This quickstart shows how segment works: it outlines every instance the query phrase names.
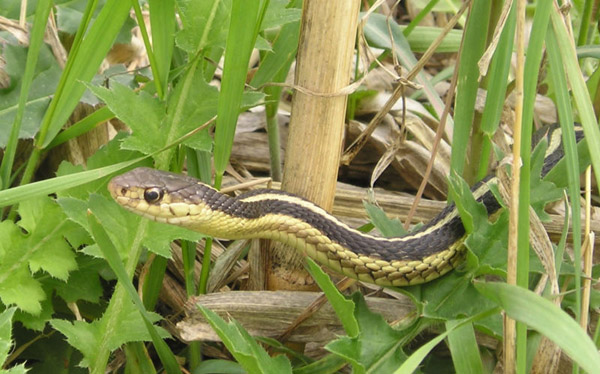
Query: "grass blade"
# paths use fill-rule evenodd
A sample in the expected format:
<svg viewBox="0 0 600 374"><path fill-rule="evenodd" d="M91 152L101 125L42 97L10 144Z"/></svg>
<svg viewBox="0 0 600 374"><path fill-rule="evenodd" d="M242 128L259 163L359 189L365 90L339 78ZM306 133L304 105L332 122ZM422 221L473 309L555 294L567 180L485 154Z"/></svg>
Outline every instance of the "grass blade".
<svg viewBox="0 0 600 374"><path fill-rule="evenodd" d="M570 316L548 300L526 289L502 283L476 283L475 286L481 293L501 306L509 317L525 324L544 335L555 343L587 372L592 373L600 373L600 355L591 339Z"/></svg>
<svg viewBox="0 0 600 374"><path fill-rule="evenodd" d="M454 320L446 322L446 326L447 330L451 331L448 336L448 342L451 353L456 373L471 373L475 374L484 372L480 354L477 342L475 338L475 334L472 323L464 324L456 329L456 326L462 322Z"/></svg>
<svg viewBox="0 0 600 374"><path fill-rule="evenodd" d="M25 70L23 75L17 111L11 129L9 140L6 147L0 167L0 190L7 189L10 185L11 173L16 152L18 139L29 92L34 76L35 68L37 63L45 32L48 17L51 7L52 1L46 0L42 0L37 4L35 16L30 38L30 44L28 49Z"/></svg>
<svg viewBox="0 0 600 374"><path fill-rule="evenodd" d="M219 189L223 172L229 160L244 88L249 60L268 1L254 1L234 0L232 4L231 20L226 49L223 76L218 104L217 125L215 130L214 165L216 174L215 185Z"/></svg>
<svg viewBox="0 0 600 374"><path fill-rule="evenodd" d="M468 148L468 141L474 117L474 106L478 88L479 70L477 64L484 52L487 34L489 15L491 3L487 1L474 1L472 5L467 21L459 67L456 91L454 118L454 128L452 141L451 168L464 177L463 172L467 158L465 153ZM466 181L471 181L471 177L466 177Z"/></svg>

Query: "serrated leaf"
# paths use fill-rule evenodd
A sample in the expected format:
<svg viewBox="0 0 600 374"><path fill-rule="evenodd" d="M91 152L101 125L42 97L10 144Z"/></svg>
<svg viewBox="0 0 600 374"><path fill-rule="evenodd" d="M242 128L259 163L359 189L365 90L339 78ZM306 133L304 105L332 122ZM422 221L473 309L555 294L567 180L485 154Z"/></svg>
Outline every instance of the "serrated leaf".
<svg viewBox="0 0 600 374"><path fill-rule="evenodd" d="M24 374L29 372L24 363L17 365L8 369L0 371L1 374Z"/></svg>
<svg viewBox="0 0 600 374"><path fill-rule="evenodd" d="M87 301L93 303L98 303L103 293L103 289L101 284L99 274L104 268L104 261L81 254L77 258L78 269L70 273L68 282L61 282L49 280L60 297L67 302L75 302L81 300Z"/></svg>
<svg viewBox="0 0 600 374"><path fill-rule="evenodd" d="M392 373L407 358L400 347L400 341L406 334L390 327L381 315L373 313L367 308L364 298L360 293L355 293L352 298L356 306L354 314L359 326L360 333L355 338L344 337L328 343L325 348L329 351L347 359L352 364L355 373L373 372Z"/></svg>
<svg viewBox="0 0 600 374"><path fill-rule="evenodd" d="M211 47L219 47L224 48L228 30L231 10L231 0L220 0L211 2L207 1L178 0L179 12L183 26L182 30L177 34L176 39L177 44L188 53L195 54L199 51Z"/></svg>
<svg viewBox="0 0 600 374"><path fill-rule="evenodd" d="M88 208L92 210L106 229L109 235L115 244L122 259L125 260L129 254L129 250L136 239L132 233L137 232L137 227L142 217L136 215L125 210L112 200L93 193L87 201L71 198L60 198L59 203L69 218L90 232L87 222L86 212ZM195 241L203 239L204 235L181 227L150 221L147 234L142 240L142 244L152 252L167 258L171 258L170 244L173 240L180 239ZM93 248L87 247L85 252L96 257L103 257L95 245Z"/></svg>
<svg viewBox="0 0 600 374"><path fill-rule="evenodd" d="M0 365L3 365L9 353L12 346L12 319L16 308L12 307L13 308L8 308L1 313L0 314Z"/></svg>
<svg viewBox="0 0 600 374"><path fill-rule="evenodd" d="M211 326L221 339L230 352L241 365L250 373L270 373L277 374L292 373L291 365L288 359L284 356L270 357L266 351L248 334L244 328L240 325L235 320L227 323L215 313L204 307L198 306L200 310Z"/></svg>
<svg viewBox="0 0 600 374"><path fill-rule="evenodd" d="M117 316L111 316L117 322L114 329L120 333L109 333L103 330L106 324L105 318L109 318L106 313L101 319L90 322L80 321L71 321L56 319L51 320L50 324L57 330L67 337L69 344L81 352L84 356L83 365L93 361L97 354L101 339L108 337L108 349L112 351L125 343L135 341L150 341L151 337L139 312L131 301L126 300L119 311ZM170 337L169 333L159 326L155 326L161 337L166 338ZM147 312L153 322L159 321L162 318L156 313Z"/></svg>
<svg viewBox="0 0 600 374"><path fill-rule="evenodd" d="M174 140L193 130L216 115L217 111L218 91L216 88L206 83L200 71L199 70L194 73L191 83L189 87L182 83L177 85L173 93L170 98L164 127L169 129L169 132L163 141L165 145ZM207 129L185 140L184 144L188 145L196 149L208 151L212 150L212 140Z"/></svg>
<svg viewBox="0 0 600 374"><path fill-rule="evenodd" d="M101 87L88 85L89 89L106 104L115 115L132 129L133 135L123 141L123 148L131 150L136 150L148 154L160 149L165 145L164 140L164 128L161 132L160 125L162 120L165 116L165 109L163 104L156 98L144 91L137 93L131 89L118 83L113 83L110 89Z"/></svg>
<svg viewBox="0 0 600 374"><path fill-rule="evenodd" d="M30 269L34 273L41 269L48 273L52 276L62 280L66 280L70 271L76 269L75 254L63 237L66 232L72 229L71 223L67 221L59 206L51 198L40 198L23 201L18 208L21 219L17 224L27 232L28 251L30 256L28 260Z"/></svg>
<svg viewBox="0 0 600 374"><path fill-rule="evenodd" d="M51 319L54 312L54 307L51 299L47 297L40 301L41 312L37 314L32 314L24 311L20 309L16 311L14 319L15 321L19 321L22 325L28 329L36 331L41 332L46 328L48 320ZM46 293L46 295L50 294L49 287L45 287L42 281L42 287Z"/></svg>
<svg viewBox="0 0 600 374"><path fill-rule="evenodd" d="M182 227L151 221L149 224L148 235L142 240L142 244L150 251L154 253L167 258L171 258L170 245L171 242L177 239L181 239L196 242L206 237L202 234Z"/></svg>
<svg viewBox="0 0 600 374"><path fill-rule="evenodd" d="M73 228L72 223L66 219L59 206L49 196L23 201L18 208L21 219L17 225L10 221L0 222L0 298L5 305L15 304L22 310L37 316L41 311L41 301L47 297L40 283L32 274L41 270L58 279L67 280L69 273L77 268L75 255L73 251L65 240L64 235Z"/></svg>

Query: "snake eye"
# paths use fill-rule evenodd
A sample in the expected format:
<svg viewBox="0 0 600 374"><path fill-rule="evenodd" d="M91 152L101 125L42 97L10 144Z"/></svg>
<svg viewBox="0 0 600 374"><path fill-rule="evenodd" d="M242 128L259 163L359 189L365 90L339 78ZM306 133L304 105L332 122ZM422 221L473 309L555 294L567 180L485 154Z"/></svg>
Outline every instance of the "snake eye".
<svg viewBox="0 0 600 374"><path fill-rule="evenodd" d="M161 200L163 196L163 191L160 189L156 187L151 187L153 188L149 188L144 191L144 198L146 202L151 203L155 203Z"/></svg>

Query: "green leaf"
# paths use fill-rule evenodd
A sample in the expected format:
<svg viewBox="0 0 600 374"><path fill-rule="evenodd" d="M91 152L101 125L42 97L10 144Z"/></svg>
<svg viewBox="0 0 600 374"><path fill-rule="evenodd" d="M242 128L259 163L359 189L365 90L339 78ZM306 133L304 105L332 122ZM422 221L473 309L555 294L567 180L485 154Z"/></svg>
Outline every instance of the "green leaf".
<svg viewBox="0 0 600 374"><path fill-rule="evenodd" d="M40 336L39 332L20 329L15 334L20 342L28 342L25 350L19 354L18 359L26 361L29 374L42 374L53 373L76 374L85 374L90 372L78 365L82 358L82 354L69 344L61 333L51 333Z"/></svg>
<svg viewBox="0 0 600 374"><path fill-rule="evenodd" d="M458 373L472 374L483 373L483 366L472 323L463 324L461 327L455 328L462 321L454 320L446 322L446 327L448 331L451 331L448 336L448 344L451 352L455 370Z"/></svg>
<svg viewBox="0 0 600 374"><path fill-rule="evenodd" d="M50 51L44 46L40 51L39 60L30 89L19 135L20 139L32 139L37 132L51 97L55 91L61 71ZM6 72L10 77L11 86L0 91L0 148L6 147L16 113L27 54L27 48L8 44L3 46L2 55L6 62Z"/></svg>
<svg viewBox="0 0 600 374"><path fill-rule="evenodd" d="M66 219L59 206L48 197L23 201L19 207L20 220L18 225L10 221L0 222L0 298L5 305L15 304L24 311L36 315L42 311L40 302L48 297L33 274L41 270L58 279L66 281L70 272L77 268L74 252L64 239L64 235L73 228L72 223Z"/></svg>
<svg viewBox="0 0 600 374"><path fill-rule="evenodd" d="M72 228L70 221L65 221L65 217L60 208L51 198L41 198L24 201L19 206L19 212L21 219L17 224L28 233L27 241L30 253L29 264L32 273L42 270L63 281L67 279L69 272L76 269L75 254L63 237L64 233Z"/></svg>
<svg viewBox="0 0 600 374"><path fill-rule="evenodd" d="M182 83L177 85L170 99L167 111L168 117L164 126L169 129L165 145L193 130L200 125L206 122L217 114L218 89L206 83L200 71L195 71L188 84ZM207 151L212 151L212 139L207 129L185 140L183 143L195 149Z"/></svg>
<svg viewBox="0 0 600 374"><path fill-rule="evenodd" d="M466 324L471 323L477 320L485 318L490 315L498 313L498 308L493 308L482 312L469 318L467 318L452 324L452 326L448 328L446 332L437 336L414 352L397 370L393 371L394 374L407 374L414 373L419 365L434 347L438 344L457 328L460 328Z"/></svg>
<svg viewBox="0 0 600 374"><path fill-rule="evenodd" d="M363 205L369 217L369 219L381 234L385 237L399 237L407 234L407 232L404 228L402 224L397 218L391 219L387 216L385 212L378 206L370 203L366 201L363 201Z"/></svg>
<svg viewBox="0 0 600 374"><path fill-rule="evenodd" d="M0 315L0 365L3 365L7 358L12 346L12 319L16 308L12 307L3 311Z"/></svg>
<svg viewBox="0 0 600 374"><path fill-rule="evenodd" d="M263 373L267 374L292 373L291 365L288 359L282 355L274 357L270 357L266 351L251 337L241 325L234 320L227 323L215 313L204 307L198 306L204 316L221 339L230 352L244 369L249 373L253 374Z"/></svg>
<svg viewBox="0 0 600 374"><path fill-rule="evenodd" d="M178 0L179 12L183 26L181 30L176 36L176 41L179 47L191 54L195 54L199 51L211 47L219 47L224 48L228 30L231 10L231 0L204 1L182 0Z"/></svg>
<svg viewBox="0 0 600 374"><path fill-rule="evenodd" d="M231 20L227 37L227 47L225 52L224 61L223 77L221 83L221 90L219 95L217 125L215 129L214 166L216 174L215 185L219 188L222 177L230 156L238 117L242 102L242 97L246 80L248 64L251 52L254 47L268 1L254 1L232 0Z"/></svg>
<svg viewBox="0 0 600 374"><path fill-rule="evenodd" d="M77 34L63 73L55 94L48 110L43 119L38 139L39 147L44 148L51 142L67 120L78 103L86 88L81 82L89 82L95 75L100 65L122 28L129 18L130 3L117 0L106 0L93 23L82 22L79 26ZM91 14L84 14L85 20L91 20ZM91 10L86 4L86 11Z"/></svg>
<svg viewBox="0 0 600 374"><path fill-rule="evenodd" d="M70 1L64 2L64 1L57 5L57 25L59 30L67 34L74 35L83 21L84 13L86 9L86 2L82 1ZM136 26L134 20L127 17L117 37L116 42L119 43L127 44L131 42L131 29ZM90 21L95 21L98 11L95 11Z"/></svg>
<svg viewBox="0 0 600 374"><path fill-rule="evenodd" d="M6 206L37 197L40 197L82 185L110 175L116 172L140 162L143 158L127 161L95 169L81 172L74 174L54 178L28 184L6 190L0 191L0 207Z"/></svg>
<svg viewBox="0 0 600 374"><path fill-rule="evenodd" d="M75 302L82 300L97 304L103 294L103 289L100 280L99 273L105 269L105 265L103 261L82 254L77 257L78 269L70 273L68 282L62 282L51 279L45 282L45 284L51 284L56 289L57 295L67 302Z"/></svg>
<svg viewBox="0 0 600 374"><path fill-rule="evenodd" d="M405 39L413 52L418 53L425 52L437 37L443 32L443 28L437 27L417 26ZM365 30L365 34L367 34L367 28L369 34L368 39L374 36L373 31L378 30L378 32L387 29L388 22L394 22L392 28L396 28L401 33L408 28L406 25L399 25L393 20L382 14L373 13L369 16ZM462 37L463 30L450 30L435 52L441 53L446 52L457 52L459 48ZM386 41L377 37L378 43L389 44L389 39ZM394 37L396 43L396 31L394 30ZM364 16L363 12L360 16Z"/></svg>
<svg viewBox="0 0 600 374"><path fill-rule="evenodd" d="M340 320L347 334L352 337L358 336L359 331L359 327L354 316L355 306L353 302L345 298L337 289L327 274L310 258L306 257L307 268L309 272L326 295L336 314Z"/></svg>
<svg viewBox="0 0 600 374"><path fill-rule="evenodd" d="M287 8L289 0L270 0L268 7L261 25L261 30L265 30L282 26L289 23L299 21L301 16L301 9L293 8Z"/></svg>
<svg viewBox="0 0 600 374"><path fill-rule="evenodd" d="M294 374L306 374L321 373L323 374L336 373L345 366L347 365L346 360L339 356L334 354L329 354L319 360L305 366L297 367L294 368Z"/></svg>
<svg viewBox="0 0 600 374"><path fill-rule="evenodd" d="M100 341L106 333L104 330L105 323L108 316L104 315L101 319L90 322L80 321L70 321L58 319L53 319L49 322L53 327L67 337L69 344L78 350L83 354L84 358L82 365L87 366L90 362L94 362ZM108 346L111 351L116 349L125 343L135 341L150 341L151 337L139 312L132 302L126 301L123 305L117 316L114 317L117 322L114 329L119 333L112 333L108 335L109 341ZM166 338L171 335L160 327L155 326L161 337ZM159 321L161 318L158 314L148 312L151 318L151 322Z"/></svg>
<svg viewBox="0 0 600 374"><path fill-rule="evenodd" d="M600 366L600 354L592 341L585 331L566 313L550 301L526 289L507 284L491 282L487 283L475 283L476 289L502 307L509 317L526 324L531 328L539 332L554 342L582 368L590 373L598 373Z"/></svg>
<svg viewBox="0 0 600 374"><path fill-rule="evenodd" d="M193 374L245 374L247 373L238 363L230 361L219 359L212 359L208 360L204 360L197 366L193 372Z"/></svg>
<svg viewBox="0 0 600 374"><path fill-rule="evenodd" d="M469 149L468 141L474 118L475 102L479 85L479 70L477 65L485 49L489 24L490 2L485 1L473 3L467 20L463 42L466 47L461 49L460 56L460 64L458 65L457 86L455 100L454 123L451 159L451 169L462 176L466 164L472 168L478 167L472 164L466 156ZM476 146L474 143L471 147Z"/></svg>
<svg viewBox="0 0 600 374"><path fill-rule="evenodd" d="M88 85L88 88L97 96L104 101L115 115L132 129L132 136L127 138L123 143L123 147L126 149L139 151L145 154L149 154L161 148L166 144L165 142L164 132L160 130L160 124L165 115L165 109L158 99L143 91L136 93L133 90L118 83L113 83L110 89Z"/></svg>
<svg viewBox="0 0 600 374"><path fill-rule="evenodd" d="M137 238L129 234L135 232L140 220L144 218L127 211L118 205L117 203L97 194L91 194L89 200L89 209L93 211L100 221L117 247L123 261L127 258L131 247ZM176 226L152 221L149 223L147 235L142 240L142 244L151 251L166 258L171 258L170 243L176 239L183 239L193 241L201 240L204 236L200 233ZM73 210L69 209L68 214L80 223L83 217L77 207Z"/></svg>
<svg viewBox="0 0 600 374"><path fill-rule="evenodd" d="M354 314L360 331L356 337L342 337L325 345L327 350L340 356L351 362L355 373L371 372L376 373L391 373L407 358L401 348L401 339L405 336L404 332L391 328L381 315L373 313L368 309L361 293L355 293L352 298L356 306Z"/></svg>
<svg viewBox="0 0 600 374"><path fill-rule="evenodd" d="M408 42L404 36L400 27L396 22L381 14L371 14L364 28L364 33L370 45L394 51L404 68L410 70L418 63ZM423 90L438 117L441 117L444 108L444 104L430 80L423 72L419 72L414 79L423 86ZM452 119L448 117L448 126L452 126ZM390 28L393 39L393 45L391 45L390 36Z"/></svg>
<svg viewBox="0 0 600 374"><path fill-rule="evenodd" d="M423 316L435 319L440 319L449 320L458 318L461 316L471 316L493 307L493 303L489 302L486 298L478 296L478 292L473 286L469 276L457 271L453 271L443 277L423 285L419 291L421 296L421 300L425 300L423 311ZM416 287L406 288L410 293L417 292Z"/></svg>

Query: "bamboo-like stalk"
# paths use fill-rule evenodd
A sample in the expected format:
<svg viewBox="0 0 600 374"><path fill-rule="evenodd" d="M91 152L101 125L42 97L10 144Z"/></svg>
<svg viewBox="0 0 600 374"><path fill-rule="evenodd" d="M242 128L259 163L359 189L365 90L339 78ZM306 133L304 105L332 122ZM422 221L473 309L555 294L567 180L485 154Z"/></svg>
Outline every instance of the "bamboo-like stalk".
<svg viewBox="0 0 600 374"><path fill-rule="evenodd" d="M521 132L523 108L523 87L525 59L524 53L525 49L524 35L525 19L525 1L517 0L516 45L517 59L515 79L515 109L513 129L514 137L512 172L512 177L510 189L509 216L508 256L507 267L507 284L517 284L518 280L517 269L518 247L518 231L520 222L519 209L519 199L521 164ZM519 364L518 360L524 359L516 354L515 345L518 333L516 327L516 321L504 315L504 374L513 374Z"/></svg>
<svg viewBox="0 0 600 374"><path fill-rule="evenodd" d="M360 2L356 0L335 0L326 2L310 0L304 2L296 68L295 85L305 88L307 93L296 91L292 103L292 113L284 168L283 189L307 198L327 210L331 209L334 197L343 137L347 96L337 94L341 89L349 84ZM267 254L269 267L266 281L268 289L294 289L303 284L312 283L303 269L303 258L297 252L274 246Z"/></svg>

